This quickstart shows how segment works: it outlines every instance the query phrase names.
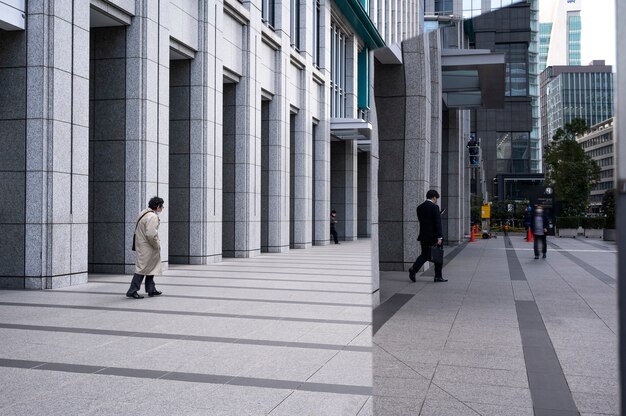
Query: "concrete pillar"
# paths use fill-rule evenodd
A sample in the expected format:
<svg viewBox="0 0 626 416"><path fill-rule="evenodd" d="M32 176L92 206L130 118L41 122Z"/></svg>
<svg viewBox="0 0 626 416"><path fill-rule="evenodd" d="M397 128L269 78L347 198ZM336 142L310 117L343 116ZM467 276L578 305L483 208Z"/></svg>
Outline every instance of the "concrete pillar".
<svg viewBox="0 0 626 416"><path fill-rule="evenodd" d="M464 190L465 184L464 175L467 164L464 151L465 143L463 132L462 110L449 110L444 118L444 127L442 175L442 207L448 211L441 217L444 230L444 235L449 245L457 245L463 240L464 196Z"/></svg>
<svg viewBox="0 0 626 416"><path fill-rule="evenodd" d="M161 259L165 268L168 263L168 251L169 231L168 225L169 183L169 31L166 26L169 1L159 0L148 2L136 0L135 5L136 14L127 30L126 36L125 135L125 173L123 186L125 190L125 273L134 272L135 253L130 250L130 243L135 227L138 213L147 206L148 200L156 194L164 199L166 208L160 215Z"/></svg>
<svg viewBox="0 0 626 416"><path fill-rule="evenodd" d="M379 215L380 251L380 270L407 270L420 252L417 239L419 225L416 216L416 207L425 200L426 192L433 187L437 189L440 185L441 131L440 95L438 91L440 82L440 69L437 52L439 43L438 32L434 32L402 42L404 64L400 66L377 65L375 69L377 74L375 87L380 162L380 172L378 178Z"/></svg>
<svg viewBox="0 0 626 416"><path fill-rule="evenodd" d="M0 32L0 147L0 192L4 199L0 220L0 287L41 289L63 287L87 282L88 195L89 55L89 3L41 1L28 3L27 11L28 31Z"/></svg>
<svg viewBox="0 0 626 416"><path fill-rule="evenodd" d="M189 252L188 263L193 264L204 264L220 261L222 257L222 211L221 196L222 158L222 136L220 110L223 101L222 92L223 74L221 61L217 56L217 39L222 38L221 30L216 24L215 5L209 2L198 1L198 48L193 59L189 61L190 68L189 111L189 220L186 226L188 237Z"/></svg>
<svg viewBox="0 0 626 416"><path fill-rule="evenodd" d="M312 213L313 209L312 168L313 161L312 146L312 131L311 115L307 108L302 108L294 118L294 124L293 139L290 146L291 160L290 166L291 186L290 199L292 208L290 213L291 221L291 248L306 248L312 246ZM302 87L303 95L306 90Z"/></svg>
<svg viewBox="0 0 626 416"><path fill-rule="evenodd" d="M320 121L313 130L313 189L314 200L313 203L314 228L313 233L315 245L327 245L330 241L330 222L331 200L330 196L331 190L330 183L331 147L328 121L325 119ZM324 88L325 95L328 99L328 89Z"/></svg>
<svg viewBox="0 0 626 416"><path fill-rule="evenodd" d="M405 138L403 196L403 247L401 259L397 259L393 270L407 270L414 261L419 251L417 238L419 230L419 225L416 214L416 207L425 200L425 196L428 190L439 185L438 178L440 174L440 136L438 136L440 120L438 110L438 104L433 105L433 95L432 88L434 83L431 62L431 54L429 48L429 36L425 35L402 43L406 85L406 105ZM435 120L437 125L432 126Z"/></svg>
<svg viewBox="0 0 626 416"><path fill-rule="evenodd" d="M232 250L224 246L223 255L238 257L251 257L259 255L261 250L261 229L260 225L261 213L261 195L260 191L261 165L261 93L260 83L257 78L257 53L261 40L261 36L255 25L245 25L244 29L243 42L243 73L235 89L235 100L234 157L233 163L234 173L234 244ZM244 1L243 5L250 11L250 21L261 21L261 12L254 2Z"/></svg>
<svg viewBox="0 0 626 416"><path fill-rule="evenodd" d="M359 238L369 238L371 235L371 180L371 156L370 152L358 152L358 208L358 225L357 234Z"/></svg>
<svg viewBox="0 0 626 416"><path fill-rule="evenodd" d="M357 236L357 166L357 146L355 141L351 140L347 141L337 141L331 142L331 209L336 209L339 222L336 227L340 240L351 241L356 240Z"/></svg>

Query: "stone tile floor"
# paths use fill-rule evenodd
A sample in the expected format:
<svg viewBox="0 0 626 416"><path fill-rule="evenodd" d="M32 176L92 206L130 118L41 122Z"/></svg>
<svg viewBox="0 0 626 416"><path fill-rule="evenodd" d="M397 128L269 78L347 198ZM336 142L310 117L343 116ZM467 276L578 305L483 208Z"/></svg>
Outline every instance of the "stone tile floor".
<svg viewBox="0 0 626 416"><path fill-rule="evenodd" d="M272 415L372 415L371 292L370 239L279 254L267 254L251 259L231 259L208 266L173 266L155 281L163 296L136 300L124 297L131 276L117 275L90 275L89 284L56 290L38 291L18 291L0 290L0 414L5 415Z"/></svg>
<svg viewBox="0 0 626 416"><path fill-rule="evenodd" d="M449 282L436 284L432 283L432 271L411 284L407 273L381 272L381 297L383 304L374 313L374 412L378 416L427 415L494 415L618 415L616 278L617 256L615 243L595 240L549 238L547 259L534 259L532 245L518 235L506 239L480 240L461 248L443 270Z"/></svg>

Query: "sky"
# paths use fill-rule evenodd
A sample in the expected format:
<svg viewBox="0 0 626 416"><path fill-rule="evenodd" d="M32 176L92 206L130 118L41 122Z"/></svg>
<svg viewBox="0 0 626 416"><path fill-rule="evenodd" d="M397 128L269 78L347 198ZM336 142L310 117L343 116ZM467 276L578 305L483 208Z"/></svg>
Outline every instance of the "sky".
<svg viewBox="0 0 626 416"><path fill-rule="evenodd" d="M585 65L589 64L592 60L605 60L607 65L615 65L616 60L615 31L615 0L577 0L583 2L581 11L582 27L581 64ZM554 6L557 1L567 1L565 0L539 0L540 21L544 21L545 17Z"/></svg>

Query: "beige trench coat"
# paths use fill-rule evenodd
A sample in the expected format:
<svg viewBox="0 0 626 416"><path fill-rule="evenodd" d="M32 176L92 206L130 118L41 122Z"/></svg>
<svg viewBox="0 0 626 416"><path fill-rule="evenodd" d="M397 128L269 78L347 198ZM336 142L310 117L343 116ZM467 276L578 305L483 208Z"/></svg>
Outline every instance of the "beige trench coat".
<svg viewBox="0 0 626 416"><path fill-rule="evenodd" d="M137 258L136 261L135 273L146 276L149 275L156 275L161 274L160 240L158 234L158 230L160 222L159 216L150 209L146 209L139 214L138 218L147 213L139 222L135 234L135 245Z"/></svg>

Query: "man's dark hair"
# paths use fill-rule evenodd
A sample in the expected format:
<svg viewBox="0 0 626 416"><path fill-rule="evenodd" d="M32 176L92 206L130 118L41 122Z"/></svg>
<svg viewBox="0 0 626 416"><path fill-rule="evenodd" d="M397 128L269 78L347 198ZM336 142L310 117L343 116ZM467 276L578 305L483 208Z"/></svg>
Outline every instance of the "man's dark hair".
<svg viewBox="0 0 626 416"><path fill-rule="evenodd" d="M334 210L331 210L331 214L336 214L336 210L332 209Z"/></svg>
<svg viewBox="0 0 626 416"><path fill-rule="evenodd" d="M435 190L432 190L432 189L428 191L426 195L426 199L432 199L433 197L440 198L440 197L439 193Z"/></svg>
<svg viewBox="0 0 626 416"><path fill-rule="evenodd" d="M157 196L153 196L155 197L151 198L148 204L149 208L153 210L155 210L160 207L162 208L164 203L164 200L161 198Z"/></svg>

